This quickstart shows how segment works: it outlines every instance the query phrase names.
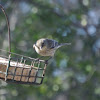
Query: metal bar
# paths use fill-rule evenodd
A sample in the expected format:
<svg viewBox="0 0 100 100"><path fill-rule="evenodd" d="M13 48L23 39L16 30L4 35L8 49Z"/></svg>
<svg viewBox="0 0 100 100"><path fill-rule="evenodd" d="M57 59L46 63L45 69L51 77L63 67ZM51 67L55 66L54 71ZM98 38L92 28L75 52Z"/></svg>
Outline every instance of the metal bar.
<svg viewBox="0 0 100 100"><path fill-rule="evenodd" d="M37 79L38 78L43 78L43 76L39 77L41 76L37 76ZM23 75L23 78L24 77L29 77L27 75ZM15 76L22 76L22 75L16 75L15 73ZM29 76L32 77L36 77L36 76ZM12 74L7 74L10 75L14 75Z"/></svg>
<svg viewBox="0 0 100 100"><path fill-rule="evenodd" d="M24 67L24 69L29 69L31 67ZM43 68L39 68L39 70L45 70ZM37 68L33 67L31 68L37 70ZM23 68L18 66L17 66L17 68ZM9 67L13 67L15 66L11 66Z"/></svg>
<svg viewBox="0 0 100 100"><path fill-rule="evenodd" d="M16 81L16 79L13 83L20 84L24 84L33 85L33 84L37 85L41 85L41 83L28 82L24 82ZM8 79L7 82L7 83L11 83L13 82L12 81Z"/></svg>
<svg viewBox="0 0 100 100"><path fill-rule="evenodd" d="M36 83L36 81L38 74L40 63L39 61L38 63L38 67L36 68L38 68L36 73L34 82Z"/></svg>
<svg viewBox="0 0 100 100"><path fill-rule="evenodd" d="M45 71L47 67L47 64L45 64L42 76L46 75L45 74Z"/></svg>
<svg viewBox="0 0 100 100"><path fill-rule="evenodd" d="M41 85L42 83L45 75L45 71L47 67L47 62L44 67L43 73L42 76Z"/></svg>
<svg viewBox="0 0 100 100"><path fill-rule="evenodd" d="M21 64L23 60L23 56L22 55L20 62Z"/></svg>
<svg viewBox="0 0 100 100"><path fill-rule="evenodd" d="M16 63L15 70L13 76L13 81L16 75L16 71L18 64L18 59L17 61L17 65Z"/></svg>
<svg viewBox="0 0 100 100"><path fill-rule="evenodd" d="M24 60L24 63L22 71L20 77L21 75L20 81L21 81L23 74L23 72L26 60Z"/></svg>
<svg viewBox="0 0 100 100"><path fill-rule="evenodd" d="M9 53L9 61L6 69L5 80L6 81L7 80L8 72L10 65L10 60L11 56L10 58L11 55Z"/></svg>
<svg viewBox="0 0 100 100"><path fill-rule="evenodd" d="M10 27L8 17L5 11L3 6L0 4L0 7L5 16L7 24L8 29L8 33L9 45L9 54L11 51L11 44L10 31Z"/></svg>
<svg viewBox="0 0 100 100"><path fill-rule="evenodd" d="M24 58L28 58L28 59L36 61L37 59L30 57L21 55L16 53L10 52L12 54L19 56L23 56ZM1 52L2 51L10 53L8 51L1 49L0 48ZM45 63L45 60L38 60L41 62Z"/></svg>
<svg viewBox="0 0 100 100"><path fill-rule="evenodd" d="M27 82L29 82L30 75L32 70L32 65L34 64L32 60L30 69Z"/></svg>

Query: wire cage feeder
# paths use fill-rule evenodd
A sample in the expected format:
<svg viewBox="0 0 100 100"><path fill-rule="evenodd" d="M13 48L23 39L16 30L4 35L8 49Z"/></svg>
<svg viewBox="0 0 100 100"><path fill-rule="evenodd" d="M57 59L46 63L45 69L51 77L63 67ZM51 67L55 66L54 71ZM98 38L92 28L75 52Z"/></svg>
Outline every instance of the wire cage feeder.
<svg viewBox="0 0 100 100"><path fill-rule="evenodd" d="M26 84L34 84L39 85L43 83L44 75L45 75L45 71L47 66L47 62L44 60L37 60L34 58L29 57L22 55L14 53L11 52L11 47L10 34L10 30L8 18L2 5L0 3L0 7L4 14L6 18L8 29L9 46L9 51L8 51L1 49L0 50L1 52L5 52L9 55L8 56L0 55L0 79L1 79L9 83L9 82L13 83Z"/></svg>

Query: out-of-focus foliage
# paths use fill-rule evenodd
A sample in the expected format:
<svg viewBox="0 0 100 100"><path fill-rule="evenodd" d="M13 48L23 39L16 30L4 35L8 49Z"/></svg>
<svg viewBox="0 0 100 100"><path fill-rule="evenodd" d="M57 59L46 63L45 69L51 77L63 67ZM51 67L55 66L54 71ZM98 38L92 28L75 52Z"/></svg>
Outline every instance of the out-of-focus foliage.
<svg viewBox="0 0 100 100"><path fill-rule="evenodd" d="M100 100L100 1L98 0L0 0L0 5L1 3L4 7L6 11L9 18L11 31L12 51L13 52L36 58L40 56L33 50L32 46L35 42L37 39L45 37L46 38L54 39L60 42L70 42L73 44L70 46L68 46L60 48L56 53L54 59L52 60L47 68L45 77L42 85L40 86L30 85L26 85L6 84L5 82L1 81L0 86L0 100ZM0 48L7 49L8 47L7 32L7 28L5 19L3 14L0 9Z"/></svg>

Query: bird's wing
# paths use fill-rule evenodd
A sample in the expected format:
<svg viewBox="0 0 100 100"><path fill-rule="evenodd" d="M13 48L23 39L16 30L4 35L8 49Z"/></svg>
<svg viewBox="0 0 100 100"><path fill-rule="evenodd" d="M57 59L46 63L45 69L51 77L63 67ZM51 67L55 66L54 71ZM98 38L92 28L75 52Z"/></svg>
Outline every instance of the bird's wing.
<svg viewBox="0 0 100 100"><path fill-rule="evenodd" d="M58 46L58 42L55 40L49 39L45 40L48 42L48 48L51 49L56 48Z"/></svg>

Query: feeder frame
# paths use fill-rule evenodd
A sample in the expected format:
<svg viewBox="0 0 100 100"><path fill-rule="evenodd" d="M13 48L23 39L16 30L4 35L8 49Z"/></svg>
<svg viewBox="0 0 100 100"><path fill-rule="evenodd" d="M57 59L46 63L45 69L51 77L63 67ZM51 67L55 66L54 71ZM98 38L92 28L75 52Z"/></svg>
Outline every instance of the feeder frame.
<svg viewBox="0 0 100 100"><path fill-rule="evenodd" d="M0 7L5 16L7 24L8 29L8 33L9 47L9 51L3 50L4 49L0 49L0 51L5 52L9 55L8 56L0 55L0 61L1 59L0 66L0 79L1 79L9 83L25 84L34 84L39 85L43 83L44 75L45 75L45 71L47 67L48 62L46 60L42 60L38 59L38 60L34 58L26 56L11 52L11 42L10 31L10 27L8 17L5 11L3 6L0 3ZM41 73L39 72L42 71Z"/></svg>

